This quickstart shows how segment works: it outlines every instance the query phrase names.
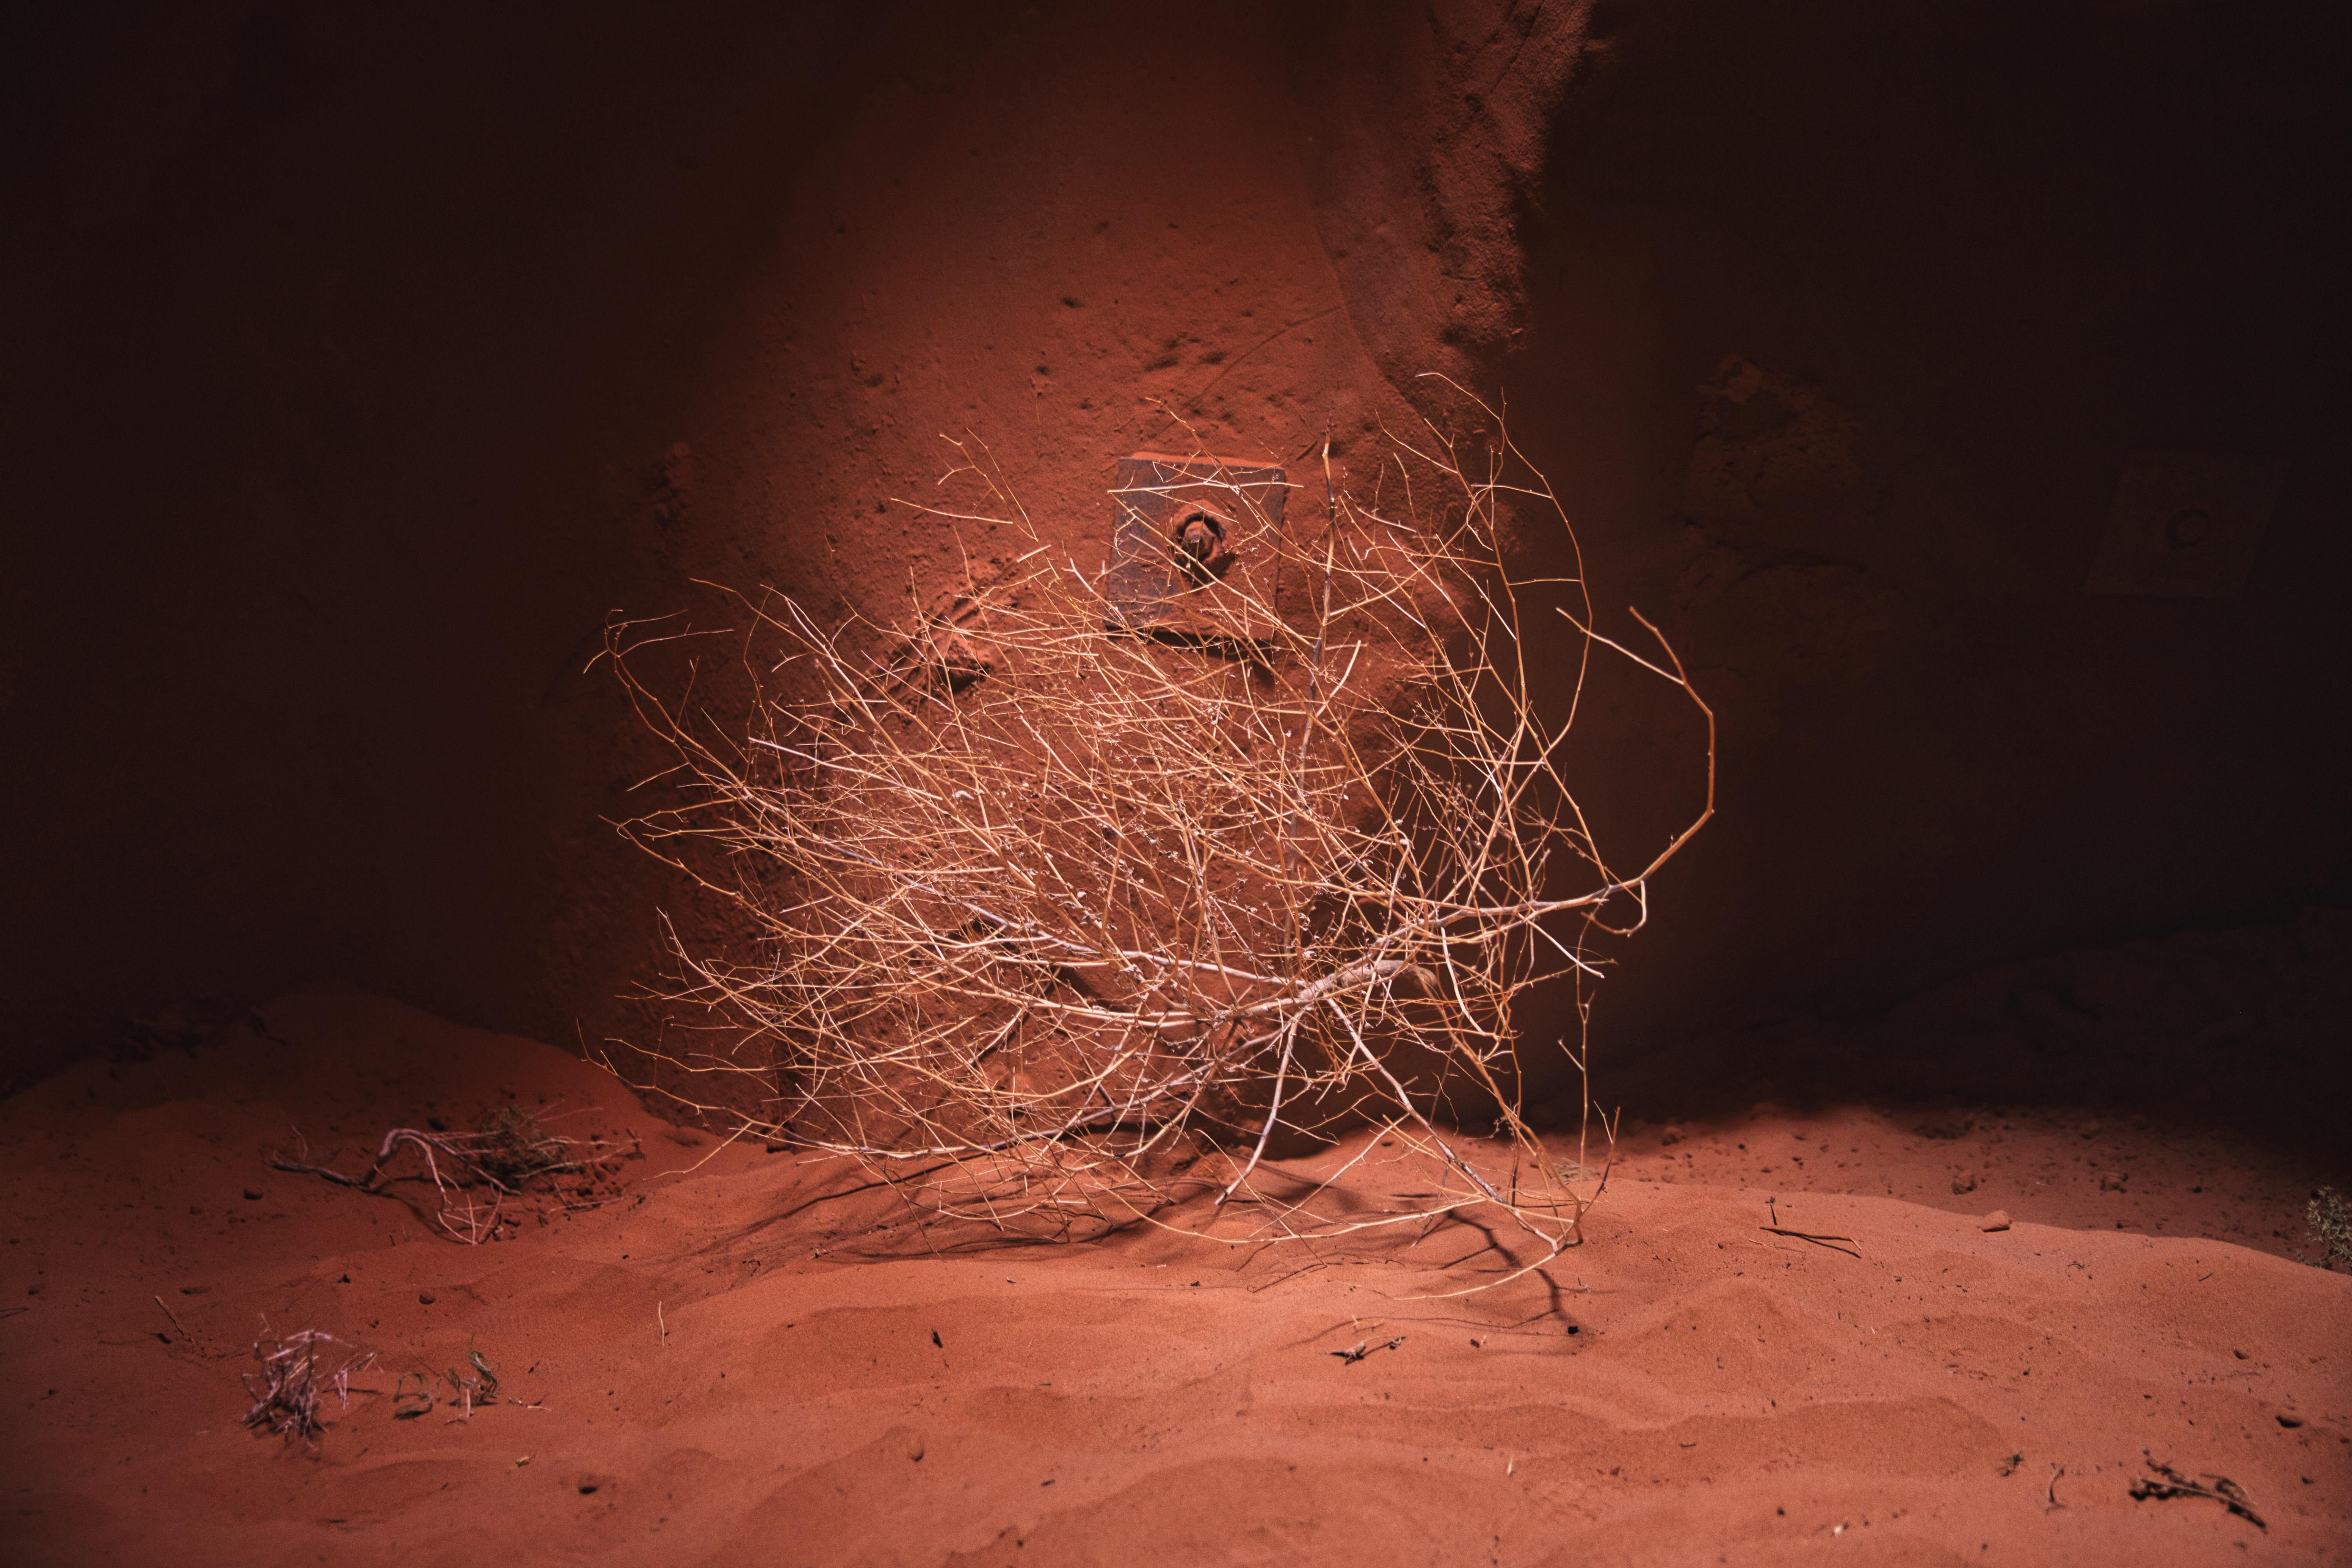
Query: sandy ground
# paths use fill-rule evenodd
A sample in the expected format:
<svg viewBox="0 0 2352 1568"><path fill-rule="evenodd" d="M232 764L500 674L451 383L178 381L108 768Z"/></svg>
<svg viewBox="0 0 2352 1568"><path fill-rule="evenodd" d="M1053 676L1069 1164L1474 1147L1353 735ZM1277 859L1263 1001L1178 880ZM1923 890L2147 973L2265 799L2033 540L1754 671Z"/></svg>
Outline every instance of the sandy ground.
<svg viewBox="0 0 2352 1568"><path fill-rule="evenodd" d="M2015 1110L1757 1110L1716 1124L1635 1130L1585 1246L1537 1277L1466 1298L1433 1299L1494 1275L1501 1256L1465 1226L1381 1251L1231 1248L1150 1229L1074 1247L971 1247L907 1226L905 1210L843 1168L666 1126L604 1075L552 1047L461 1028L362 994L322 988L289 996L203 1047L78 1068L0 1104L0 1363L10 1562L231 1563L557 1562L796 1563L1208 1562L1762 1563L2339 1562L2352 1554L2352 1279L2273 1255L2302 1245L2300 1198L2279 1172L2152 1127ZM321 1158L436 1114L461 1124L510 1099L638 1134L619 1200L473 1248L441 1240L407 1207L267 1165L299 1128ZM324 1329L378 1354L312 1451L240 1427L256 1339ZM395 1379L462 1365L471 1347L497 1372L501 1403L395 1419ZM2147 1458L2236 1481L2266 1529L2200 1498L2134 1500ZM1372 1188L1415 1179L1379 1149L1357 1172ZM1858 1256L1759 1229L1775 1215L1783 1228L1848 1237Z"/></svg>

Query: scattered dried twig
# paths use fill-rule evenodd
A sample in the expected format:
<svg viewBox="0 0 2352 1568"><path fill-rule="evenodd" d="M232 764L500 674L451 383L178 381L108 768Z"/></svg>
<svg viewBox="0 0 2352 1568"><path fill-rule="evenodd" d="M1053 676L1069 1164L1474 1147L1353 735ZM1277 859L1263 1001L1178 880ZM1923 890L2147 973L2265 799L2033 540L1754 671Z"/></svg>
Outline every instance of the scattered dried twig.
<svg viewBox="0 0 2352 1568"><path fill-rule="evenodd" d="M2165 1463L2155 1460L2147 1449L2143 1457L2156 1479L2139 1478L2131 1482L2128 1494L2136 1500L2160 1500L2186 1497L2203 1498L2221 1504L2231 1513L2267 1531L2266 1522L2252 1510L2248 1495L2239 1484L2225 1477L2203 1473L2200 1479L2210 1485L2201 1485Z"/></svg>
<svg viewBox="0 0 2352 1568"><path fill-rule="evenodd" d="M500 1380L470 1339L467 1360L471 1374L454 1367L446 1371L442 1376L453 1388L452 1402L460 1405L460 1415L454 1419L469 1421L477 1406L492 1405L496 1399Z"/></svg>
<svg viewBox="0 0 2352 1568"><path fill-rule="evenodd" d="M451 1391L447 1395L436 1395L434 1375L420 1370L401 1373L394 1391L394 1419L401 1420L416 1419L429 1413L444 1401L459 1407L452 1421L469 1421L476 1410L497 1403L500 1379L470 1339L467 1361L470 1371L451 1367L440 1373L437 1381L448 1384ZM509 1398L504 1402L521 1405L522 1402Z"/></svg>
<svg viewBox="0 0 2352 1568"><path fill-rule="evenodd" d="M1351 1365L1362 1362L1370 1355L1380 1351L1395 1349L1404 1342L1407 1336L1400 1335L1377 1344L1365 1341L1349 1349L1325 1352L1342 1360L1344 1364Z"/></svg>

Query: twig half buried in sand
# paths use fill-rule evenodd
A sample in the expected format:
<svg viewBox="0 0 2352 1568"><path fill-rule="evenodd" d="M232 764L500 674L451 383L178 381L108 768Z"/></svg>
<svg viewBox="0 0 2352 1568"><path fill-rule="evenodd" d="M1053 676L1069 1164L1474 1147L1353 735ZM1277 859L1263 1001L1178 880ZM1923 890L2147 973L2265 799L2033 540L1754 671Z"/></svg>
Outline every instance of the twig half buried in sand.
<svg viewBox="0 0 2352 1568"><path fill-rule="evenodd" d="M1325 1352L1342 1360L1344 1364L1351 1365L1360 1363L1371 1354L1383 1350L1392 1350L1400 1346L1407 1336L1399 1335L1377 1345L1367 1340L1349 1349Z"/></svg>
<svg viewBox="0 0 2352 1568"><path fill-rule="evenodd" d="M1759 1226L1763 1232L1801 1240L1858 1258L1863 1255L1851 1245L1842 1246L1838 1243L1853 1243L1851 1237L1811 1234L1774 1226Z"/></svg>
<svg viewBox="0 0 2352 1568"><path fill-rule="evenodd" d="M2203 1473L2200 1479L2211 1485L2201 1485L2166 1464L2156 1460L2147 1449L2143 1457L2157 1479L2140 1478L2132 1482L2128 1494L2136 1500L2160 1500L2186 1497L2202 1498L2221 1503L2231 1512L2267 1531L2266 1522L2252 1510L2248 1495L2239 1484L2225 1477Z"/></svg>
<svg viewBox="0 0 2352 1568"><path fill-rule="evenodd" d="M394 1417L397 1420L415 1419L426 1414L436 1406L437 1400L432 1392L428 1374L423 1372L414 1371L402 1373L396 1382L394 1396ZM417 1382L417 1387L412 1390L405 1385L412 1377Z"/></svg>
<svg viewBox="0 0 2352 1568"><path fill-rule="evenodd" d="M1851 1237L1807 1233L1779 1226L1777 1222L1777 1208L1769 1199L1768 1209L1774 1222L1759 1227L1763 1232L1801 1240L1858 1258L1862 1256Z"/></svg>

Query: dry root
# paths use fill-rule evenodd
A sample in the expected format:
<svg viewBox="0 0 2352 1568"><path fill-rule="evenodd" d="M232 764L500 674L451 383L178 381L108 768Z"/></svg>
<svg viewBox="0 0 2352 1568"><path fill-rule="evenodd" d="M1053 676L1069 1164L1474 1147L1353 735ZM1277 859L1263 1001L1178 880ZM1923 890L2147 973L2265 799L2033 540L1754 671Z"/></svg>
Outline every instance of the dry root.
<svg viewBox="0 0 2352 1568"><path fill-rule="evenodd" d="M689 943L665 921L677 977L671 1016L687 1036L648 1048L667 1092L704 1111L727 1095L689 1093L692 1074L745 1074L766 1100L744 1123L769 1140L853 1155L894 1178L924 1210L1055 1237L1156 1215L1194 1192L1255 1208L1258 1235L1321 1235L1487 1205L1507 1212L1553 1255L1572 1240L1606 1173L1553 1164L1520 1112L1527 1047L1511 1028L1512 1002L1547 969L1596 977L1589 940L1642 923L1649 879L1712 814L1714 721L1662 638L1646 657L1598 636L1579 579L1573 666L1535 673L1500 536L1508 508L1567 529L1560 505L1485 408L1475 437L1396 441L1365 494L1339 488L1328 465L1277 528L1244 484L1205 485L1260 558L1227 575L1211 541L1171 540L1203 605L1193 633L1108 631L1099 580L1043 542L983 458L960 468L994 512L925 510L1024 541L906 622L823 624L790 597L735 595L750 624L742 666L757 688L749 731L656 693L638 674L648 647L698 635L656 622L615 625L606 649L646 722L675 751L674 805L622 826L733 909L744 936L722 947ZM1649 864L1626 871L1606 865L1557 766L1594 650L1611 649L1675 687L1707 717L1706 806ZM1437 1163L1439 1190L1368 1210L1268 1186L1263 1163L1374 1121ZM1510 1174L1487 1174L1450 1129L1466 1108L1511 1146ZM1583 1044L1557 1046L1581 1074Z"/></svg>

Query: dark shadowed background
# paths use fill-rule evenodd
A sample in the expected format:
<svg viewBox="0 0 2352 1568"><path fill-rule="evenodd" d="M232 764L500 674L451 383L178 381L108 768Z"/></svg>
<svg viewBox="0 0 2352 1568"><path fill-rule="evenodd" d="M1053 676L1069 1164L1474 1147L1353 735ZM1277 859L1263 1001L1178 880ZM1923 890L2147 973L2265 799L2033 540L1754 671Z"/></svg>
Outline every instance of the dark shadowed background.
<svg viewBox="0 0 2352 1568"><path fill-rule="evenodd" d="M1293 459L1328 428L1347 459L1446 372L1500 395L1579 523L1611 633L1656 617L1722 716L1721 816L1666 876L1594 1019L1622 1082L1688 1044L1787 1015L1862 1013L1990 963L2187 927L2269 922L2347 899L2346 335L2346 26L2338 7L2106 1L2015 7L1673 3L1584 7L1449 5L391 7L200 4L12 16L5 28L5 523L0 547L0 1076L17 1079L141 1018L336 975L460 1020L572 1045L646 1026L629 1004L677 889L610 830L652 758L593 655L610 613L725 615L698 577L882 613L952 574L955 542L900 506L945 468L942 432L982 437L1050 532L1080 544L1107 531L1111 464L1167 435L1165 402L1231 454ZM2221 599L2087 594L2119 474L2135 451L2210 453L2284 475L2243 591ZM1629 857L1696 802L1697 731L1638 679L1604 678L1574 757L1588 807Z"/></svg>

